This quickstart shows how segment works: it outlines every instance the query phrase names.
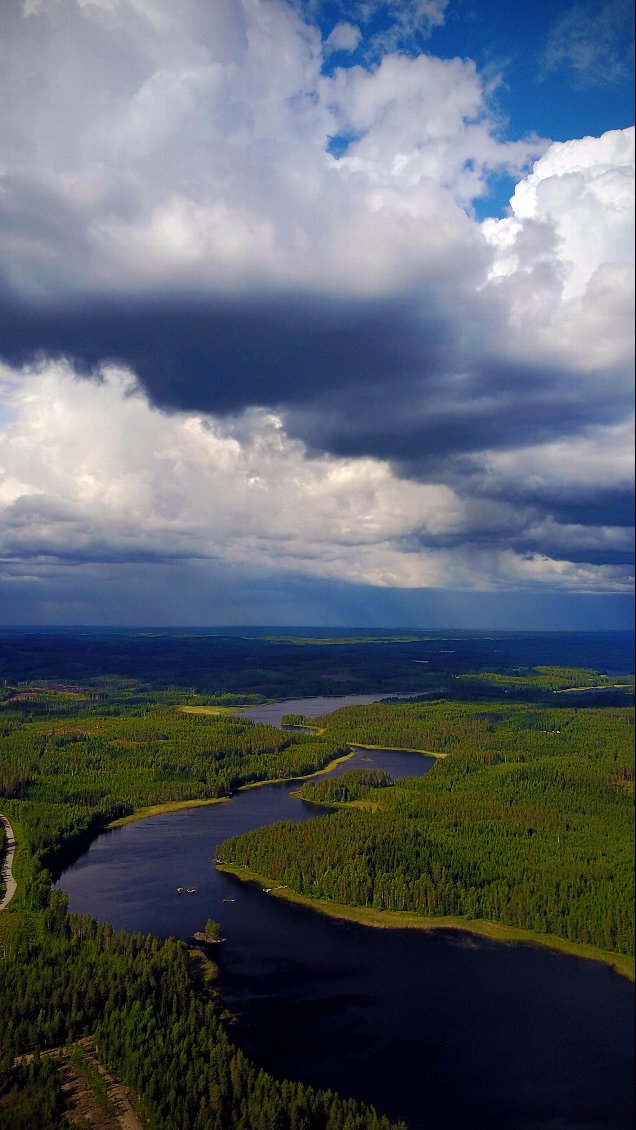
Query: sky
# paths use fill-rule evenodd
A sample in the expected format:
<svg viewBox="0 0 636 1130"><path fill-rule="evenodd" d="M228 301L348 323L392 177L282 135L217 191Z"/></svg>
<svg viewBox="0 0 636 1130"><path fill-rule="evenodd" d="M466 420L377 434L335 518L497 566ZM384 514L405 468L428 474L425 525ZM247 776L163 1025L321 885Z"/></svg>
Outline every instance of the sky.
<svg viewBox="0 0 636 1130"><path fill-rule="evenodd" d="M632 5L620 0L569 0L505 5L496 0L81 0L2 0L0 18L0 624L290 625L521 628L631 628L633 609L633 351L634 145Z"/></svg>

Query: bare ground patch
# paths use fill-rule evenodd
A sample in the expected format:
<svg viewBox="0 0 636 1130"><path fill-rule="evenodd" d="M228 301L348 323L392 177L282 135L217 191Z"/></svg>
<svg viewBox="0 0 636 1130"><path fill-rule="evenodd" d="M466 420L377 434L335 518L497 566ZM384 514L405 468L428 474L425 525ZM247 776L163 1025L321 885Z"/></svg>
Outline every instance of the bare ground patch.
<svg viewBox="0 0 636 1130"><path fill-rule="evenodd" d="M66 1119L73 1126L87 1130L142 1130L142 1123L137 1110L137 1100L132 1092L108 1073L95 1057L93 1037L86 1037L73 1046L41 1050L40 1055L54 1057L60 1066ZM33 1056L20 1056L20 1062L28 1062Z"/></svg>

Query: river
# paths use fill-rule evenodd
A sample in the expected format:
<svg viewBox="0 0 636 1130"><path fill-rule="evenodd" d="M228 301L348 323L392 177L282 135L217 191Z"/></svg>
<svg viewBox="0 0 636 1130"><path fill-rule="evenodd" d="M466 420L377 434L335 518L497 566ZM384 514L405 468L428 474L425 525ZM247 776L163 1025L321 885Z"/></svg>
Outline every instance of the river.
<svg viewBox="0 0 636 1130"><path fill-rule="evenodd" d="M378 930L325 918L309 909L288 904L213 868L216 845L227 837L272 821L318 818L323 812L290 796L293 783L242 790L226 803L168 813L103 833L63 875L59 885L69 893L71 908L111 922L116 928L187 938L211 916L221 923L226 941L214 952L221 968L220 991L235 1016L234 1037L257 1061L276 1074L362 1098L416 1130L625 1130L633 1125L633 986L604 966L529 946L501 945L454 931ZM332 771L337 774L370 762L398 777L424 774L435 762L407 751L362 751ZM279 704L281 712L319 714L315 699ZM195 894L177 895L178 886L195 888Z"/></svg>

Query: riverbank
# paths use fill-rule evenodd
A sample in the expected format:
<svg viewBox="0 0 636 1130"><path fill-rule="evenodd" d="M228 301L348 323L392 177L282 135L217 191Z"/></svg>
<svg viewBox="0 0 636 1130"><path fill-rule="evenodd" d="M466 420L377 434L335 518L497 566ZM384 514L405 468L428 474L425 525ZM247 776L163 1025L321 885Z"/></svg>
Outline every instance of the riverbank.
<svg viewBox="0 0 636 1130"><path fill-rule="evenodd" d="M634 958L548 934L480 919L475 920L452 916L424 917L408 911L379 910L371 907L355 907L301 895L286 886L280 886L279 881L255 872L244 866L225 863L216 863L217 870L233 875L243 881L257 884L271 896L307 907L326 916L380 929L413 929L427 932L441 929L454 930L485 937L498 943L532 945L551 949L573 957L595 961L606 965L632 982L636 979Z"/></svg>
<svg viewBox="0 0 636 1130"><path fill-rule="evenodd" d="M186 809L226 803L232 800L232 796L216 798L194 799L170 802L140 808L128 815L109 822L106 826L107 830L121 827L134 822L167 813ZM273 778L251 782L238 786L234 793L269 785L282 784L305 781L331 772L334 768L353 757L355 751L350 752L334 759L322 768L306 775L298 777L290 777Z"/></svg>
<svg viewBox="0 0 636 1130"><path fill-rule="evenodd" d="M243 713L250 708L247 706L237 706L233 707L225 706L199 706L179 705L177 708L180 712L194 715L233 716Z"/></svg>
<svg viewBox="0 0 636 1130"><path fill-rule="evenodd" d="M387 750L395 752L399 752L419 754L439 760L445 759L448 755L446 752L441 752L429 750L398 746L398 747L391 746L384 744L369 744L351 743L351 748L353 751L376 750Z"/></svg>
<svg viewBox="0 0 636 1130"><path fill-rule="evenodd" d="M14 832L8 820L4 815L0 814L0 822L3 826L6 838L6 849L2 861L0 876L1 880L4 885L4 893L0 901L0 911L8 906L14 897L18 885L13 875L13 863L16 847Z"/></svg>
<svg viewBox="0 0 636 1130"><path fill-rule="evenodd" d="M354 751L352 748L348 753L344 754L339 757L334 759L322 768L308 774L297 777L287 777L251 782L245 785L240 786L234 791L239 792L246 790L273 784L291 784L295 782L305 781L329 773L339 765L351 759L354 755Z"/></svg>
<svg viewBox="0 0 636 1130"><path fill-rule="evenodd" d="M230 797L196 799L168 802L141 808L126 816L113 820L106 825L107 830L124 826L130 823L171 812L192 808L225 803L231 799Z"/></svg>

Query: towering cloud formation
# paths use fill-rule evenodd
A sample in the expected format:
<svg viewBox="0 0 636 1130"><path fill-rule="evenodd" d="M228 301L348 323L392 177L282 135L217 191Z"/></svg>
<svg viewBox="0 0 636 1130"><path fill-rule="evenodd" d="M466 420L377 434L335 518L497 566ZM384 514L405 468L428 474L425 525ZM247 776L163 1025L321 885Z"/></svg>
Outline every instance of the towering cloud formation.
<svg viewBox="0 0 636 1130"><path fill-rule="evenodd" d="M11 0L0 12L7 129L0 195L0 285L7 316L0 337L8 421L1 442L7 559L18 572L42 561L219 560L393 586L542 586L604 591L628 587L629 468L633 211L633 129L552 145L535 137L509 142L489 112L487 87L472 62L390 51L372 65L361 62L359 25L341 20L323 40L317 27L283 0L27 0ZM471 210L496 170L518 178L508 217L478 222ZM429 28L443 20L445 4L429 2L410 12ZM343 56L348 64L325 70L325 59Z"/></svg>

